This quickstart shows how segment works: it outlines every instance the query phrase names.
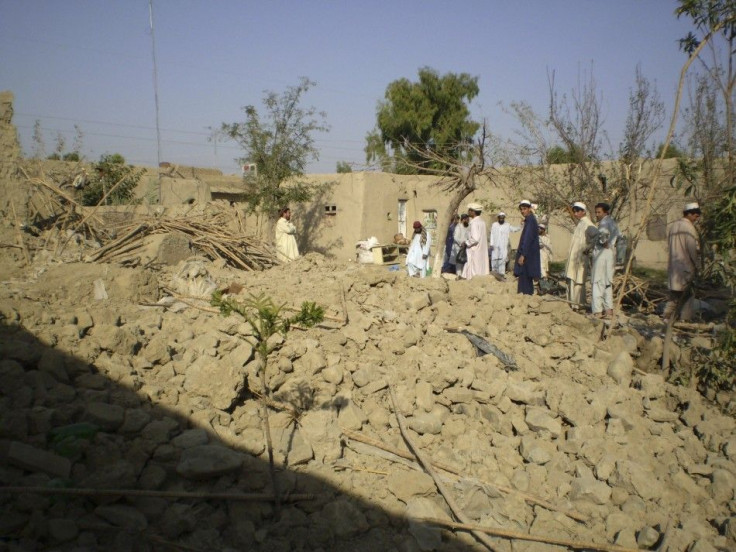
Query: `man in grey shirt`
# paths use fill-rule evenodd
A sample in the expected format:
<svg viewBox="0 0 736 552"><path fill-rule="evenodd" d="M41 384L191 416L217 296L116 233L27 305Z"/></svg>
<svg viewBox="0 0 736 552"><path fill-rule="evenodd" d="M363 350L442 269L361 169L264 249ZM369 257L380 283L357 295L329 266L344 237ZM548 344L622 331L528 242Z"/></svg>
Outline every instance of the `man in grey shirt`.
<svg viewBox="0 0 736 552"><path fill-rule="evenodd" d="M595 204L595 213L599 229L606 228L609 233L609 238L608 247L615 251L617 242L620 235L620 231L616 222L610 215L610 204L603 202ZM601 247L599 243L595 243L597 248Z"/></svg>

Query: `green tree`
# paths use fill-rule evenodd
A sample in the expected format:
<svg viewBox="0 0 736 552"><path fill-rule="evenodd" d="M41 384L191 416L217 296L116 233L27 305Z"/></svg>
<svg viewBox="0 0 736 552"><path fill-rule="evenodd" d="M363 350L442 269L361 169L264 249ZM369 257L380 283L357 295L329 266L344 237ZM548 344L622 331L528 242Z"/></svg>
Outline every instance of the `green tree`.
<svg viewBox="0 0 736 552"><path fill-rule="evenodd" d="M81 204L86 205L95 205L102 203L107 205L116 204L128 204L133 202L135 189L143 174L143 169L137 169L130 165L126 165L123 156L119 154L109 154L101 156L100 161L93 165L94 176L90 178L88 185L83 189Z"/></svg>
<svg viewBox="0 0 736 552"><path fill-rule="evenodd" d="M664 148L664 144L660 143L657 148L655 155L656 158L662 158L667 159L672 158L680 158L685 156L685 153L677 144L669 143L663 157L662 155Z"/></svg>
<svg viewBox="0 0 736 552"><path fill-rule="evenodd" d="M368 163L378 162L384 170L402 173L425 173L443 158L461 160L473 146L473 138L481 125L471 119L468 103L479 94L478 78L465 73L440 75L433 69L426 67L419 69L419 82L412 82L405 78L389 83L385 93L385 100L378 103L376 128L366 136L366 158ZM423 150L439 155L421 155Z"/></svg>
<svg viewBox="0 0 736 552"><path fill-rule="evenodd" d="M252 334L248 340L255 350L260 362L259 368L261 387L259 394L263 415L271 481L277 509L280 507L280 495L275 473L273 449L269 420L269 407L273 405L270 388L268 384L268 359L270 354L279 347L281 342L274 342L271 338L276 335L281 335L284 339L293 326L311 327L324 320L324 309L313 302L303 302L300 311L291 317L284 316L281 311L285 309L285 305L276 305L271 298L262 293L258 295L251 294L245 301L241 302L229 296L224 296L220 290L212 294L211 304L219 308L222 315L227 316L234 312L238 314L251 326Z"/></svg>
<svg viewBox="0 0 736 552"><path fill-rule="evenodd" d="M350 163L343 161L338 161L336 167L337 174L338 173L350 173L352 172L352 168L350 164Z"/></svg>
<svg viewBox="0 0 736 552"><path fill-rule="evenodd" d="M241 163L256 163L257 174L246 178L244 182L249 193L248 200L250 211L268 215L274 214L280 206L307 201L311 196L310 187L298 179L304 175L308 161L320 158L313 135L318 132L326 132L330 129L325 123L326 113L317 111L314 107L304 108L299 105L303 97L315 83L303 77L297 86L289 87L281 95L271 91L266 92L263 99L264 111L260 112L252 105L244 106L245 122L222 123L219 133L235 141L243 148L244 156L237 161Z"/></svg>
<svg viewBox="0 0 736 552"><path fill-rule="evenodd" d="M576 157L574 153L566 149L559 145L555 145L548 150L546 156L546 162L549 164L562 164L573 163Z"/></svg>

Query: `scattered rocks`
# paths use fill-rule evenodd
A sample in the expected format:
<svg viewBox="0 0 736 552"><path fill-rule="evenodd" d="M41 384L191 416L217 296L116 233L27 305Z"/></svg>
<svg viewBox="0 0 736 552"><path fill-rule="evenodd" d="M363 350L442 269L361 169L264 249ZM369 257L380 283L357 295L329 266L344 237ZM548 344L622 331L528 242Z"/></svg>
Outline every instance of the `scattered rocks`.
<svg viewBox="0 0 736 552"><path fill-rule="evenodd" d="M677 550L723 550L735 548L736 424L695 393L669 385L660 375L640 373L661 359L661 339L639 339L624 329L600 343L598 329L561 302L516 297L512 284L481 278L477 283L409 279L377 267L344 266L312 253L289 265L260 273L244 273L207 264L205 284L245 283L247 292L264 292L278 303L296 307L293 292L324 305L333 318L340 320L344 294L350 322L336 329L294 330L269 342L275 348L266 367L270 425L278 487L283 495L314 493L314 500L281 503L280 517L269 500L245 502L108 495L57 501L29 494L3 499L0 531L18 549L139 549L143 532L153 532L183 547L224 550L361 549L393 550L476 549L473 540L418 520L451 517L431 477L341 436L347 429L400 450L406 450L386 388L391 384L415 446L464 475L458 479L441 472L455 499L475 523L651 550L660 544L669 519L668 542ZM272 493L260 400L262 363L253 352L253 329L235 314L229 317L183 305L168 309L141 307L137 298L156 293L156 277L120 267L85 265L53 268L0 301L0 309L15 323L0 334L0 484L67 485L89 489L130 489L212 493ZM466 337L443 330L461 324L517 360L517 371L508 371L494 355L479 356ZM585 526L525 500L521 492L586 515ZM97 281L103 281L108 298L81 309ZM57 304L43 309L25 297L41 297L58 287Z"/></svg>

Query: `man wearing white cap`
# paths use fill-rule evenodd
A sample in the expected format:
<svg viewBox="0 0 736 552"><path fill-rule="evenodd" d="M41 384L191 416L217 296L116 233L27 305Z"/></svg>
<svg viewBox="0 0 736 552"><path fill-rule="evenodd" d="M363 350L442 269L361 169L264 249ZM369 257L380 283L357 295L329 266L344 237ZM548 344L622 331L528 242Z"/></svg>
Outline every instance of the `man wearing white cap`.
<svg viewBox="0 0 736 552"><path fill-rule="evenodd" d="M578 221L571 241L565 274L567 281L567 298L575 310L584 308L586 300L585 289L585 283L588 277L589 269L589 263L585 253L587 247L586 230L594 224L587 215L587 206L581 202L575 202L572 207L573 217Z"/></svg>
<svg viewBox="0 0 736 552"><path fill-rule="evenodd" d="M531 295L533 294L534 286L534 281L539 279L541 275L540 262L540 252L537 221L535 216L532 212L532 204L527 200L522 200L519 204L519 209L521 214L524 219L524 227L519 242L516 254L514 269L514 274L518 279L517 293Z"/></svg>
<svg viewBox="0 0 736 552"><path fill-rule="evenodd" d="M497 216L497 222L492 223L489 239L490 258L491 270L504 276L508 259L509 243L509 237L510 233L519 231L520 227L515 226L505 223L506 216L504 212L499 212Z"/></svg>
<svg viewBox="0 0 736 552"><path fill-rule="evenodd" d="M696 273L699 262L699 238L698 233L694 225L701 216L701 211L698 203L694 202L685 205L682 218L673 223L668 229L667 235L668 245L668 285L670 292L669 300L666 305L663 317L667 320L674 315L678 304L684 308L685 295ZM682 319L688 319L691 314L690 309L682 308Z"/></svg>
<svg viewBox="0 0 736 552"><path fill-rule="evenodd" d="M465 246L467 255L467 261L464 266L460 278L469 280L476 276L489 275L489 264L487 234L487 230L485 222L481 219L482 206L478 203L470 203L468 206L468 214L471 219L469 226L469 234L468 238L465 242Z"/></svg>

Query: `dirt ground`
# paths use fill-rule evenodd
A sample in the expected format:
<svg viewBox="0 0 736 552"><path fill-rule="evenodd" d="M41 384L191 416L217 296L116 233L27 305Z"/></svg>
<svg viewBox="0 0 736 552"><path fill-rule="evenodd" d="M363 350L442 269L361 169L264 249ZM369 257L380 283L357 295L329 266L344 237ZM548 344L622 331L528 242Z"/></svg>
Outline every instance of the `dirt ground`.
<svg viewBox="0 0 736 552"><path fill-rule="evenodd" d="M146 262L136 267L83 261L99 246L82 236L20 233L6 204L0 229L0 485L0 550L481 550L532 551L619 546L628 549L712 551L736 549L736 422L692 389L670 385L656 370L663 348L661 324L653 317L627 317L602 341L602 325L576 313L556 297L516 296L514 281L414 279L383 266L338 262L312 252L292 264L248 272L196 255L171 264ZM261 293L290 309L312 300L326 309L324 323L274 338L266 370L270 399L269 419L280 504L274 502L265 438L259 374L263 367L253 349L253 328L238 315L223 316L208 303L214 289L228 289L237 301ZM672 357L684 363L695 346L707 351L713 343L699 335L672 347ZM455 520L488 529L508 531L513 538L450 529ZM162 244L153 240L148 255L154 259ZM413 450L431 467L421 467Z"/></svg>

